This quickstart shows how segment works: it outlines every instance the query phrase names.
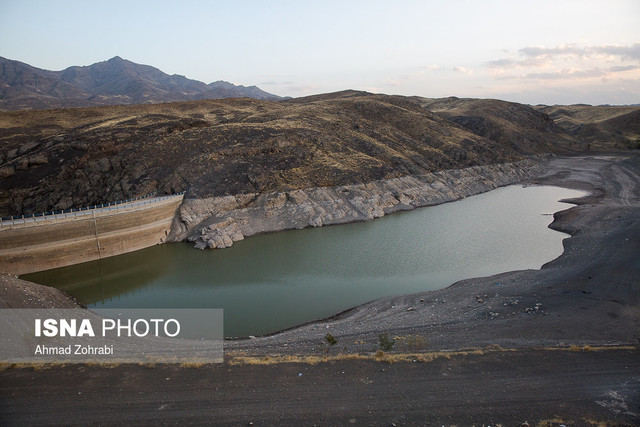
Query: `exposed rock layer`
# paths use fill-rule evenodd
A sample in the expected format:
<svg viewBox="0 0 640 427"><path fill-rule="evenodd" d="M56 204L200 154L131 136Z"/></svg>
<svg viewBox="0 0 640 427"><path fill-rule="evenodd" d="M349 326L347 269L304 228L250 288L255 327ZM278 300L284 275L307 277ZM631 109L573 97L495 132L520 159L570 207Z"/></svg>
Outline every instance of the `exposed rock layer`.
<svg viewBox="0 0 640 427"><path fill-rule="evenodd" d="M282 192L254 193L195 199L185 199L176 216L169 239L175 241L188 240L198 248L225 248L247 236L290 229L297 229L370 220L395 212L448 202L487 191L505 185L531 178L541 173L542 169L536 157L518 162L440 171L423 175L407 176L362 184L328 187L319 187Z"/></svg>

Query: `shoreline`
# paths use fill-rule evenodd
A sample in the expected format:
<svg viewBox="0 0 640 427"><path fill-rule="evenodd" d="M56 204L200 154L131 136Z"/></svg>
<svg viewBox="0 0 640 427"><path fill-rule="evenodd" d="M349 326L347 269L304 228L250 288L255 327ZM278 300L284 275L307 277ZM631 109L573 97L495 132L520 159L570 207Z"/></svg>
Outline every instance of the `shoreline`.
<svg viewBox="0 0 640 427"><path fill-rule="evenodd" d="M586 251L575 244L589 246L589 253L600 257L587 262L589 270L610 262L599 252L596 244L607 236L590 236L586 226L604 227L597 215L604 213L610 217L618 206L611 192L618 183L609 183L609 187L587 180L593 178L579 163L590 162L596 167L607 168L608 160L599 160L597 156L576 156L549 159L549 168L545 175L523 182L538 185L552 185L588 191L592 194L570 201L576 205L554 214L554 220L548 227L571 235L563 241L564 254L542 266L540 270L511 271L492 276L462 280L443 289L415 294L382 298L344 311L335 315L261 337L224 342L228 352L268 354L316 353L327 331L339 340L365 341L364 345L349 345L346 351L356 353L366 351L376 344L378 333L396 334L400 333L421 334L429 344L429 349L446 350L493 345L518 348L545 346L555 343L586 345L606 344L611 341L635 346L639 337L633 337L633 326L640 316L619 307L607 307L607 311L598 310L598 315L604 317L600 323L581 331L579 340L566 331L546 337L542 333L531 339L521 339L512 331L522 329L522 333L530 327L546 329L564 323L558 320L567 314L557 308L570 302L558 289L565 284L559 279L581 273L584 268L577 253ZM571 293L592 303L596 293L586 288L580 280L572 286ZM614 159L621 161L626 158L636 167L640 157L615 155ZM484 326L490 326L492 334L480 333ZM625 321L624 333L618 326L621 316ZM614 267L619 270L626 263L620 259ZM571 317L583 318L578 311L572 310ZM545 282L546 288L536 294L541 282ZM574 168L567 177L565 168L569 165ZM613 293L618 291L613 285L606 290ZM630 303L637 304L637 296L632 296ZM629 220L633 226L633 215L628 211ZM442 330L436 337L432 336L434 330ZM602 274L591 273L591 279ZM375 329L362 325L376 325ZM623 259L632 259L627 253ZM528 308L536 313L524 312ZM503 283L499 290L496 283ZM539 325L533 326L534 318ZM607 334L608 328L615 332ZM588 242L596 237L598 241Z"/></svg>
<svg viewBox="0 0 640 427"><path fill-rule="evenodd" d="M542 172L542 166L550 155L528 156L521 161L438 171L423 175L409 175L397 178L333 187L317 187L288 191L244 194L198 199L186 199L177 211L168 241L187 241L199 249L227 248L246 237L289 230L369 221L389 214L447 203L533 178Z"/></svg>

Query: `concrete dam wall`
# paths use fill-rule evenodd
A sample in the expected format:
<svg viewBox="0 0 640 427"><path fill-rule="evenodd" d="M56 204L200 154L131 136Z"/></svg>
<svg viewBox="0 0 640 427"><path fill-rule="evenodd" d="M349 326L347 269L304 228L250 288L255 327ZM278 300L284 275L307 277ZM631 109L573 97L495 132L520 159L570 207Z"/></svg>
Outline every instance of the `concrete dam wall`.
<svg viewBox="0 0 640 427"><path fill-rule="evenodd" d="M183 199L183 194L158 198L106 208L91 210L69 215L54 215L26 220L4 221L0 230L0 272L19 275L66 266L131 252L165 242L170 230L176 212Z"/></svg>

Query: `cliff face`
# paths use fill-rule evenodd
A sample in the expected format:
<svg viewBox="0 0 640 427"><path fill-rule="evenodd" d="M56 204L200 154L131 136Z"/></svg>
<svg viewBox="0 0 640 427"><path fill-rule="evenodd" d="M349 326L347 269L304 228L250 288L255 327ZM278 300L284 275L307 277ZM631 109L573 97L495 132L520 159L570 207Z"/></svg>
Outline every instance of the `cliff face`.
<svg viewBox="0 0 640 427"><path fill-rule="evenodd" d="M174 220L169 240L174 241L191 241L197 249L230 247L234 242L256 234L369 220L395 212L453 201L536 176L541 173L540 158L532 159L512 163L480 166L374 181L369 183L328 187L318 187L281 192L256 193L184 200Z"/></svg>

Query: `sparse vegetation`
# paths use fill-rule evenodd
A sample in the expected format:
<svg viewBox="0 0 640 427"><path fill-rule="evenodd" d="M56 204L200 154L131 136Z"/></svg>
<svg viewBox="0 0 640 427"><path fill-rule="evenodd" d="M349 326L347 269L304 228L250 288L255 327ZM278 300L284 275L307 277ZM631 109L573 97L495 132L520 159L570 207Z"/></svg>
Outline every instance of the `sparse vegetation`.
<svg viewBox="0 0 640 427"><path fill-rule="evenodd" d="M427 347L425 338L421 336L417 335L409 335L403 336L394 337L394 341L401 345L403 349L412 351L425 350Z"/></svg>
<svg viewBox="0 0 640 427"><path fill-rule="evenodd" d="M586 345L580 346L576 345L572 345L569 347L569 351L578 352L587 352L594 351L594 349L592 346Z"/></svg>
<svg viewBox="0 0 640 427"><path fill-rule="evenodd" d="M627 149L632 148L636 145L640 148L640 141L638 137L640 130L640 106L606 106L572 105L570 106L539 106L534 108L549 115L557 125L587 148L594 151L601 150Z"/></svg>
<svg viewBox="0 0 640 427"><path fill-rule="evenodd" d="M337 344L337 339L336 339L329 333L328 332L325 336L325 339L329 345L329 346L333 346Z"/></svg>
<svg viewBox="0 0 640 427"><path fill-rule="evenodd" d="M390 339L387 333L382 333L378 335L379 341L379 346L380 350L385 351L390 351L393 347L395 343L394 339Z"/></svg>
<svg viewBox="0 0 640 427"><path fill-rule="evenodd" d="M513 147L483 138L429 112L414 98L347 91L280 102L241 99L209 100L163 104L12 112L0 112L0 162L2 177L0 214L4 216L72 208L128 198L157 191L161 194L189 190L188 197L204 197L351 184L425 173L437 170L520 160L521 152Z"/></svg>

